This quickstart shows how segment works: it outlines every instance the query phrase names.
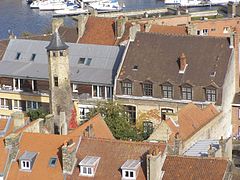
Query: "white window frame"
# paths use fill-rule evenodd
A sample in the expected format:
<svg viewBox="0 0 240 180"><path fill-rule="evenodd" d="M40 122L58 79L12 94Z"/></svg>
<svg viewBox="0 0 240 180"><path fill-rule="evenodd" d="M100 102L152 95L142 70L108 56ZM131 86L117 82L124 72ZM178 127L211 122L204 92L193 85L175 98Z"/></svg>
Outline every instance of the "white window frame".
<svg viewBox="0 0 240 180"><path fill-rule="evenodd" d="M38 109L39 107L39 102L33 101L26 101L26 109L34 109ZM36 103L36 108L33 107L33 103ZM31 106L30 108L28 106L28 102L30 102Z"/></svg>
<svg viewBox="0 0 240 180"><path fill-rule="evenodd" d="M94 168L93 167L81 166L80 167L80 175L84 176L88 176L93 177L94 175ZM83 171L85 167L86 171L86 172ZM91 173L89 173L89 170L91 170Z"/></svg>
<svg viewBox="0 0 240 180"><path fill-rule="evenodd" d="M22 111L22 107L20 105L20 100L14 100L13 101L12 105L13 103L13 110L17 110ZM17 102L17 106L15 106L15 101Z"/></svg>
<svg viewBox="0 0 240 180"><path fill-rule="evenodd" d="M134 170L122 170L122 178L132 180L136 179L136 171ZM131 171L133 173L133 177L130 177ZM126 176L126 172L128 172L128 176Z"/></svg>
<svg viewBox="0 0 240 180"><path fill-rule="evenodd" d="M209 32L209 30L207 29L203 29L202 31L202 35L205 36L207 36Z"/></svg>
<svg viewBox="0 0 240 180"><path fill-rule="evenodd" d="M8 106L6 102L9 100L5 98L1 98L0 97L0 108L3 109L9 109L9 104ZM1 103L2 103L2 99L3 99L3 106Z"/></svg>
<svg viewBox="0 0 240 180"><path fill-rule="evenodd" d="M86 120L87 118L86 117L88 112L90 112L90 109L94 108L94 106L88 105L79 105L78 108L79 108L80 116L80 120Z"/></svg>
<svg viewBox="0 0 240 180"><path fill-rule="evenodd" d="M27 160L21 160L21 169L24 170L30 170L31 168L31 162Z"/></svg>
<svg viewBox="0 0 240 180"><path fill-rule="evenodd" d="M21 79L17 78L13 78L13 90L17 91L21 91L22 90L21 87ZM19 81L18 82L18 87L16 87L16 83L15 80Z"/></svg>
<svg viewBox="0 0 240 180"><path fill-rule="evenodd" d="M73 83L72 86L72 92L78 92L77 86L78 85Z"/></svg>

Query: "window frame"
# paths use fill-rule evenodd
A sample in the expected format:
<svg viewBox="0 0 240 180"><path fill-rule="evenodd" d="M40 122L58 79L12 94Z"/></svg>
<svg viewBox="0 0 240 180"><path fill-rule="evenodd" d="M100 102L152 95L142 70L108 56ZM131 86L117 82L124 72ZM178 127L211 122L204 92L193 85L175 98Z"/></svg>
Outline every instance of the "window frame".
<svg viewBox="0 0 240 180"><path fill-rule="evenodd" d="M124 79L126 80L122 81L121 85L122 89L121 87L122 91L122 94L125 95L132 95L133 85L132 81L128 79Z"/></svg>
<svg viewBox="0 0 240 180"><path fill-rule="evenodd" d="M173 85L169 83L165 83L163 84L162 85L162 92L163 98L165 98L172 99L173 97ZM165 96L165 92L166 94L168 96ZM167 89L164 89L165 88Z"/></svg>
<svg viewBox="0 0 240 180"><path fill-rule="evenodd" d="M217 98L217 88L210 86L212 87L209 87L205 88L205 97L206 101L211 102L216 102Z"/></svg>
<svg viewBox="0 0 240 180"><path fill-rule="evenodd" d="M187 84L188 85L185 85L181 86L181 95L183 100L192 100L193 98L193 90L192 86Z"/></svg>
<svg viewBox="0 0 240 180"><path fill-rule="evenodd" d="M143 96L147 96L152 97L153 95L153 83L150 81L145 81L143 84ZM147 87L148 86L150 87Z"/></svg>
<svg viewBox="0 0 240 180"><path fill-rule="evenodd" d="M130 124L135 125L136 124L136 120L137 116L136 106L130 105L124 105L125 111L127 114L129 121Z"/></svg>

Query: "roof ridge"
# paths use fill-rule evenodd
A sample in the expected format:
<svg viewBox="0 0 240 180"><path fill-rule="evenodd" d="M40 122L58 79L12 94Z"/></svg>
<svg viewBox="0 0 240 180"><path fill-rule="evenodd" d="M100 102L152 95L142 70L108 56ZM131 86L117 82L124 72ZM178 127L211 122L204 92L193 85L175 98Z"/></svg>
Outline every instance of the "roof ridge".
<svg viewBox="0 0 240 180"><path fill-rule="evenodd" d="M226 161L229 159L222 157L211 157L197 156L193 156L179 155L167 155L167 157L176 157L190 159L198 159L213 160L222 160Z"/></svg>
<svg viewBox="0 0 240 180"><path fill-rule="evenodd" d="M182 34L175 34L169 33L153 32L138 32L136 33L143 34L151 34L159 36L168 36L183 37L189 38L191 37L201 39L199 38L206 39L227 39L230 37L225 37L209 36L202 36L192 35L186 34L188 35Z"/></svg>

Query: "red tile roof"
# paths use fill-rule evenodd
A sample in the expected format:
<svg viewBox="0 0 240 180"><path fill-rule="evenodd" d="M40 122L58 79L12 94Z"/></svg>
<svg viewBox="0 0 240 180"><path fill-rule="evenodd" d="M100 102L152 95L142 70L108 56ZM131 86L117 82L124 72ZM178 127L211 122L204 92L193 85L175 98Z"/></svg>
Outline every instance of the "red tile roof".
<svg viewBox="0 0 240 180"><path fill-rule="evenodd" d="M78 163L87 156L94 156L101 157L94 179L99 180L107 180L105 179L117 180L121 179L121 172L120 167L129 159L138 160L136 159L142 160L137 179L141 180L146 178L146 155L150 149L155 147L159 147L160 151L164 153L167 144L155 143L150 143L134 142L114 140L100 139L86 138L82 138L79 149L77 153ZM79 166L75 168L72 176L69 176L69 179L88 179L90 178L79 176Z"/></svg>
<svg viewBox="0 0 240 180"><path fill-rule="evenodd" d="M165 171L163 176L163 180L218 180L223 179L225 172L227 169L228 165L228 161L224 159L208 158L185 157L173 156L167 156L163 166L163 171Z"/></svg>
<svg viewBox="0 0 240 180"><path fill-rule="evenodd" d="M4 171L5 163L7 159L8 155L8 151L9 150L5 149L4 142L4 138L0 138L0 172L3 172Z"/></svg>
<svg viewBox="0 0 240 180"><path fill-rule="evenodd" d="M206 107L207 108L202 109L198 107L192 103L190 103L187 105L178 112L178 117L179 131L180 137L184 140L188 139L190 137L203 127L205 125L213 120L219 113L215 107L211 104Z"/></svg>
<svg viewBox="0 0 240 180"><path fill-rule="evenodd" d="M91 44L108 45L114 45L116 40L114 32L114 22L115 22L113 18L109 18L95 17L90 16L87 21L85 28L86 28L83 36L80 40L79 43Z"/></svg>
<svg viewBox="0 0 240 180"><path fill-rule="evenodd" d="M153 24L150 29L150 32L153 32L165 34L170 34L183 35L187 35L187 31L185 26L166 26Z"/></svg>
<svg viewBox="0 0 240 180"><path fill-rule="evenodd" d="M0 59L1 61L3 57L9 42L9 40L0 40Z"/></svg>
<svg viewBox="0 0 240 180"><path fill-rule="evenodd" d="M87 127L88 128L91 124L92 126L92 130L90 131L93 131L94 137L98 138L115 139L112 133L108 127L106 123L103 119L100 114L98 114L91 119L80 126L71 132L70 131L69 136L77 136L86 134L84 133Z"/></svg>

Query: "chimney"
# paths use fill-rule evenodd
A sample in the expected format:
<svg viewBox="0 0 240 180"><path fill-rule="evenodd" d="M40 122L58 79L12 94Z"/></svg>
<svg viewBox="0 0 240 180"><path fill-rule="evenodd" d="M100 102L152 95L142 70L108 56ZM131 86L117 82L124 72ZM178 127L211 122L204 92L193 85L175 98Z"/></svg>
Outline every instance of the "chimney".
<svg viewBox="0 0 240 180"><path fill-rule="evenodd" d="M230 1L227 5L227 9L228 17L230 18L234 18L236 15L236 5L238 5L234 2L232 2Z"/></svg>
<svg viewBox="0 0 240 180"><path fill-rule="evenodd" d="M123 38L122 37L125 31L126 18L122 16L120 16L116 18L115 23L115 35L117 39Z"/></svg>
<svg viewBox="0 0 240 180"><path fill-rule="evenodd" d="M12 30L9 29L8 32L8 38L11 39L16 39L16 35L14 34Z"/></svg>
<svg viewBox="0 0 240 180"><path fill-rule="evenodd" d="M71 138L69 141L65 142L61 149L62 149L62 159L63 173L70 174L72 174L76 163L77 161L77 160L76 156L77 148L76 142L75 144Z"/></svg>
<svg viewBox="0 0 240 180"><path fill-rule="evenodd" d="M147 180L157 180L162 179L163 173L164 172L160 170L162 169L166 156L166 154L161 152L159 148L159 147L153 147L149 152L149 154L147 154Z"/></svg>
<svg viewBox="0 0 240 180"><path fill-rule="evenodd" d="M5 137L4 142L5 147L8 149L9 149L9 159L13 160L16 159L17 153L19 149L19 143L21 135L20 133L16 134L14 133L13 133L9 134L9 135Z"/></svg>
<svg viewBox="0 0 240 180"><path fill-rule="evenodd" d="M238 92L239 92L240 88L239 85L240 87L239 80L239 71L240 73L239 66L239 46L240 30L240 23L237 23L237 24L234 29L233 44L234 49L235 67L235 91Z"/></svg>
<svg viewBox="0 0 240 180"><path fill-rule="evenodd" d="M14 124L14 130L16 130L25 126L26 124L25 118L24 117L24 113L23 113L19 111L12 113L11 116L12 119Z"/></svg>
<svg viewBox="0 0 240 180"><path fill-rule="evenodd" d="M197 25L195 25L190 22L189 23L187 26L187 31L188 35L197 35L196 26Z"/></svg>
<svg viewBox="0 0 240 180"><path fill-rule="evenodd" d="M224 137L222 135L219 141L219 144L221 149L221 153L222 157L225 157L226 147L226 140L222 138Z"/></svg>
<svg viewBox="0 0 240 180"><path fill-rule="evenodd" d="M130 27L130 33L129 34L130 38L129 36L130 40L130 41L134 41L136 36L136 33L141 31L140 25L138 24L132 24L134 25Z"/></svg>
<svg viewBox="0 0 240 180"><path fill-rule="evenodd" d="M60 114L59 119L60 117L60 124L59 131L61 135L67 135L68 133L68 126L67 122L66 113L61 111Z"/></svg>
<svg viewBox="0 0 240 180"><path fill-rule="evenodd" d="M180 155L181 149L181 141L178 131L175 135L174 140L174 147L173 151L174 155Z"/></svg>
<svg viewBox="0 0 240 180"><path fill-rule="evenodd" d="M187 61L186 57L184 53L183 52L179 58L179 72L180 74L184 74L185 71L188 64L187 65Z"/></svg>
<svg viewBox="0 0 240 180"><path fill-rule="evenodd" d="M77 26L78 38L81 38L84 34L86 26L87 21L88 19L88 15L79 15L77 19Z"/></svg>
<svg viewBox="0 0 240 180"><path fill-rule="evenodd" d="M64 21L63 18L52 18L52 34L54 34L58 28L62 25L63 25Z"/></svg>
<svg viewBox="0 0 240 180"><path fill-rule="evenodd" d="M216 152L214 147L212 147L211 143L210 146L208 150L208 157L215 157L215 154Z"/></svg>
<svg viewBox="0 0 240 180"><path fill-rule="evenodd" d="M144 31L146 32L150 32L151 26L153 26L149 23L145 23L147 24L144 24Z"/></svg>

